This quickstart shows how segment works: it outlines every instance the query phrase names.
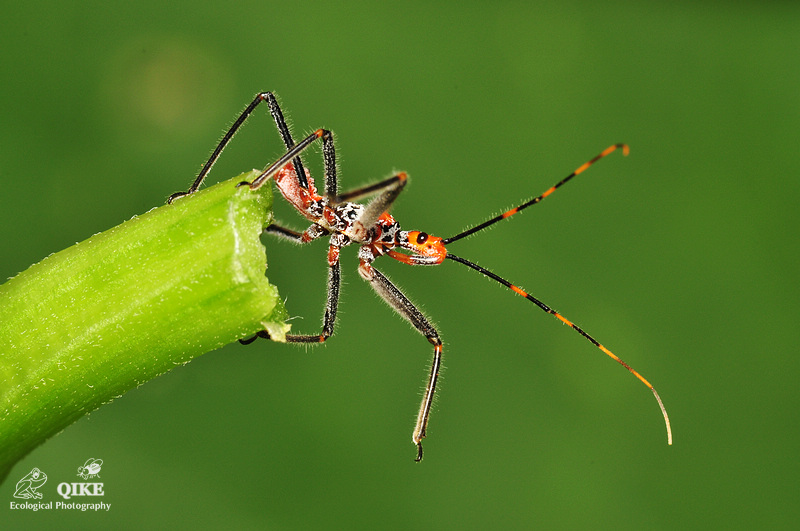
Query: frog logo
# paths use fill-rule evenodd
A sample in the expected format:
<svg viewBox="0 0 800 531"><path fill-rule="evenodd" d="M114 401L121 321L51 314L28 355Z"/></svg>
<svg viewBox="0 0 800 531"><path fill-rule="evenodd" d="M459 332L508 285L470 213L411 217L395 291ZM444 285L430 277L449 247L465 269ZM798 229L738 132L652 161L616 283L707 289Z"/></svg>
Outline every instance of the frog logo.
<svg viewBox="0 0 800 531"><path fill-rule="evenodd" d="M14 497L21 499L29 499L33 498L38 499L42 499L42 494L38 492L39 488L44 485L47 480L47 475L37 468L33 468L30 472L17 482Z"/></svg>
<svg viewBox="0 0 800 531"><path fill-rule="evenodd" d="M78 476L84 479L99 477L99 473L101 469L103 462L101 459L89 458L84 465L78 468Z"/></svg>

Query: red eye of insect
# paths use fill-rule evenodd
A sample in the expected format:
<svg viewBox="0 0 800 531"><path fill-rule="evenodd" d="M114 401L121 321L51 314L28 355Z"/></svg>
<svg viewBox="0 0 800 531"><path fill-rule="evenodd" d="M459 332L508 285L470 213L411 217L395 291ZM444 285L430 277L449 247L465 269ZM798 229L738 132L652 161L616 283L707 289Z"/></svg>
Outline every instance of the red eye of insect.
<svg viewBox="0 0 800 531"><path fill-rule="evenodd" d="M426 242L428 238L428 234L423 232L421 232L417 235L416 239L416 243L421 245L425 243Z"/></svg>

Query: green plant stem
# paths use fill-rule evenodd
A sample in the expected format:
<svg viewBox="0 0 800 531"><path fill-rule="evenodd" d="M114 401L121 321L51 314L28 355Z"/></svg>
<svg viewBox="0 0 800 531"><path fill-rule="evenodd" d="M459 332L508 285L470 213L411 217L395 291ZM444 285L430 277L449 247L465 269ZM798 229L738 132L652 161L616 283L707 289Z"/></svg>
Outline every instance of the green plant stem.
<svg viewBox="0 0 800 531"><path fill-rule="evenodd" d="M0 482L14 464L41 443L88 412L180 364L226 344L267 329L274 339L282 339L288 327L284 324L286 313L275 287L265 278L266 254L260 239L262 228L271 222L272 193L268 185L256 191L234 185L256 176L251 172L156 209L50 256L0 286Z"/></svg>

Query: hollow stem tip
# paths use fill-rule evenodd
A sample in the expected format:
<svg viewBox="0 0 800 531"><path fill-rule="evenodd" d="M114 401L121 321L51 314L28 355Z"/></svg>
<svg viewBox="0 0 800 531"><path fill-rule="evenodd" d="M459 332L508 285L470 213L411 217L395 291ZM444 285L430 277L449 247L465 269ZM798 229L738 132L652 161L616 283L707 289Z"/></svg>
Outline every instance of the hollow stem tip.
<svg viewBox="0 0 800 531"><path fill-rule="evenodd" d="M271 187L255 192L235 184L258 174L251 172L162 206L52 255L0 286L0 449L0 473L51 436L94 409L133 388L197 356L267 328L276 340L284 336L286 313L278 293L265 277L266 253L259 236L271 219Z"/></svg>

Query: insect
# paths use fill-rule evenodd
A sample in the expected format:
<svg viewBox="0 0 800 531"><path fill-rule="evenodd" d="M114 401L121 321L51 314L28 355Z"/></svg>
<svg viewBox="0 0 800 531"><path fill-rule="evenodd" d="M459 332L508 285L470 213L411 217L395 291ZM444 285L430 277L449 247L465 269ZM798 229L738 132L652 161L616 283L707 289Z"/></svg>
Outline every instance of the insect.
<svg viewBox="0 0 800 531"><path fill-rule="evenodd" d="M672 444L671 427L665 407L655 388L641 375L585 331L537 298L503 278L475 263L451 253L447 246L512 216L544 199L599 160L620 149L627 155L628 147L623 144L612 145L587 162L539 196L454 236L443 238L419 231L402 230L399 224L388 212L407 183L407 173L401 172L379 182L344 193L339 193L333 133L319 128L296 144L274 93L264 92L257 95L236 120L221 140L187 192L174 193L168 201L196 192L229 141L261 102L266 102L287 150L285 154L266 168L251 182L244 182L239 185L257 189L273 179L280 193L312 224L301 233L276 224L269 225L263 231L295 242L304 244L323 237L329 237L327 259L329 268L327 296L321 332L315 335L286 335L287 343L323 343L333 334L340 291L340 248L353 244L358 245L359 273L388 304L426 338L433 348L433 358L426 387L411 439L417 448L416 462L421 461L423 456L422 442L425 437L442 361L443 346L438 331L398 287L372 265L383 254L408 265L440 265L446 260L460 263L496 281L566 324L633 374L652 391L662 412L667 429L668 443ZM321 195L309 173L304 167L300 155L316 141L321 141L324 166L324 187ZM246 345L259 337L269 338L269 332L261 331L254 337L240 341ZM367 197L374 197L365 204L356 202Z"/></svg>
<svg viewBox="0 0 800 531"><path fill-rule="evenodd" d="M89 458L84 465L78 468L78 476L84 479L99 477L99 473L101 469L103 462L101 459Z"/></svg>

